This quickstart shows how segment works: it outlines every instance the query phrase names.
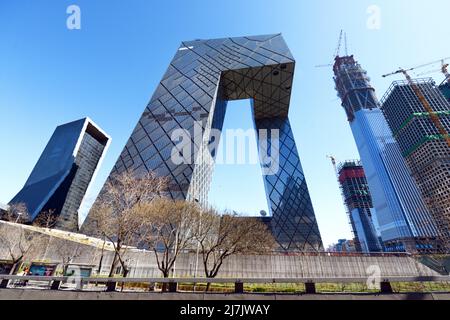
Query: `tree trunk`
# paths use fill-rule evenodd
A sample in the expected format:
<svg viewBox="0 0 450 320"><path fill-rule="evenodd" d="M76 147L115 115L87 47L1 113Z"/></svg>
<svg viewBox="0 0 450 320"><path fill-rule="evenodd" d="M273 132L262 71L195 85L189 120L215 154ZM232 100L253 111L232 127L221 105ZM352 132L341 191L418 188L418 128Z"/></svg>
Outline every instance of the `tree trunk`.
<svg viewBox="0 0 450 320"><path fill-rule="evenodd" d="M14 275L17 271L19 266L20 266L21 262L21 260L18 260L14 262L13 263L12 267L10 271L10 275Z"/></svg>
<svg viewBox="0 0 450 320"><path fill-rule="evenodd" d="M123 277L126 278L129 272L129 270L123 266L122 266L124 270L123 273ZM124 286L124 282L122 282L121 285L121 293L123 290Z"/></svg>
<svg viewBox="0 0 450 320"><path fill-rule="evenodd" d="M0 288L7 288L9 281L8 279L3 279L0 283ZM9 275L14 275L14 272L16 268L17 262L15 263L13 263L13 265L9 273Z"/></svg>
<svg viewBox="0 0 450 320"><path fill-rule="evenodd" d="M112 278L114 274L115 268L117 264L118 257L118 253L115 249L115 251L109 274L108 277L108 278ZM107 282L106 289L107 292L112 292L116 290L116 282Z"/></svg>
<svg viewBox="0 0 450 320"><path fill-rule="evenodd" d="M10 271L9 275L13 275L17 273L17 269L18 270L22 260L21 259L14 262L13 263L12 267ZM1 283L1 287L3 288L7 288L9 281L10 280L3 280ZM23 285L26 285L27 281L22 281Z"/></svg>
<svg viewBox="0 0 450 320"><path fill-rule="evenodd" d="M63 276L66 276L67 275L68 265L63 265Z"/></svg>
<svg viewBox="0 0 450 320"><path fill-rule="evenodd" d="M99 262L99 264L97 274L100 275L102 267L103 257L103 252L102 252Z"/></svg>
<svg viewBox="0 0 450 320"><path fill-rule="evenodd" d="M115 270L114 270L117 264L117 261L118 255L117 251L115 251L113 259L110 270L108 277L110 278L113 277L114 273Z"/></svg>
<svg viewBox="0 0 450 320"><path fill-rule="evenodd" d="M208 282L206 287L205 292L208 292L211 286L211 284L212 283ZM206 277L207 279L211 279L215 277L210 274L208 275L207 273Z"/></svg>
<svg viewBox="0 0 450 320"><path fill-rule="evenodd" d="M164 282L162 285L162 292L167 292L168 290L168 283ZM168 272L167 270L163 272L163 276L164 278L168 278L169 276L169 270Z"/></svg>

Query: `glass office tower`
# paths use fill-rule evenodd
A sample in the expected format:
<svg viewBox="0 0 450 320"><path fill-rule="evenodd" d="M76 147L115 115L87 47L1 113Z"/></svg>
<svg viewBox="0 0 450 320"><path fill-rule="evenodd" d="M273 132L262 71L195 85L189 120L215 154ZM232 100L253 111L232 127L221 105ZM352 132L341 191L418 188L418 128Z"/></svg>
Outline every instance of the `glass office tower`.
<svg viewBox="0 0 450 320"><path fill-rule="evenodd" d="M79 221L78 212L84 201L89 188L109 144L110 139L91 119L86 118L72 122L57 127L22 190L11 200L9 204L22 203L26 205L29 214L30 222L34 221L40 213L53 211L57 219L55 228L74 232L79 230Z"/></svg>
<svg viewBox="0 0 450 320"><path fill-rule="evenodd" d="M379 107L379 103L366 71L356 62L353 56L346 56L342 57L336 57L333 69L336 88L349 122L364 168L372 197L375 210L374 221L380 234L386 251L431 252L437 249L436 238L437 233L436 227L406 164L383 114Z"/></svg>
<svg viewBox="0 0 450 320"><path fill-rule="evenodd" d="M222 130L228 100L251 99L254 124L258 134L258 145L270 213L269 226L282 249L297 251L315 251L324 249L288 117L295 62L281 34L270 35L188 41L182 42L120 156L111 174L116 174L128 170L138 173L151 171L170 178L169 193L173 199L195 200L206 205L217 146L220 137L214 129ZM179 136L180 129L184 134Z"/></svg>

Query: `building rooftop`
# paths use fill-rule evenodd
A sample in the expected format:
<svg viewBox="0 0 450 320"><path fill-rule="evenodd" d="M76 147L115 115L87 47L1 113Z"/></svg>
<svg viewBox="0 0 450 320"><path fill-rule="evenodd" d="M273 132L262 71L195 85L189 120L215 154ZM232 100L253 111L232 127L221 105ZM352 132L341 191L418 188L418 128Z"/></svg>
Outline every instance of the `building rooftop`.
<svg viewBox="0 0 450 320"><path fill-rule="evenodd" d="M8 205L5 204L0 202L0 210L6 211L8 209Z"/></svg>
<svg viewBox="0 0 450 320"><path fill-rule="evenodd" d="M337 171L340 172L344 169L347 168L363 167L360 160L347 160L338 164Z"/></svg>
<svg viewBox="0 0 450 320"><path fill-rule="evenodd" d="M106 240L93 237L87 236L83 234L65 231L57 229L43 228L30 225L18 224L10 222L4 221L0 221L0 224L4 224L15 227L25 229L29 231L36 232L45 235L78 243L85 245L91 246L96 248L108 250L113 252L114 248L112 242ZM126 247L132 250L136 249L135 247L127 246Z"/></svg>
<svg viewBox="0 0 450 320"><path fill-rule="evenodd" d="M382 97L380 101L381 105L384 105L385 103L392 93L395 90L399 87L406 86L410 86L411 84L406 80L395 80L397 81L393 81L385 93ZM426 78L421 78L413 79L413 83L417 85L421 85L425 84L433 86L437 85L436 84L432 77L428 77Z"/></svg>

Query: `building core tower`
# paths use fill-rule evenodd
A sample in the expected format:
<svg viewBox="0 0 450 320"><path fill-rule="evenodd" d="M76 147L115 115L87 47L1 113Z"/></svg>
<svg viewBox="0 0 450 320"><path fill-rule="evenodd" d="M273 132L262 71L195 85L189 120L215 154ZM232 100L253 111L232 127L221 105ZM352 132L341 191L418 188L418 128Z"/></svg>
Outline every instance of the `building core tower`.
<svg viewBox="0 0 450 320"><path fill-rule="evenodd" d="M374 221L382 239L386 251L431 252L437 250L436 237L437 233L435 225L406 164L383 114L367 73L352 56L336 56L333 68L335 85L348 119L365 171L375 210Z"/></svg>
<svg viewBox="0 0 450 320"><path fill-rule="evenodd" d="M357 248L364 252L378 252L382 250L372 218L375 211L373 208L371 196L364 171L360 161L343 161L337 168L338 179L340 184L343 196L348 213L355 238Z"/></svg>

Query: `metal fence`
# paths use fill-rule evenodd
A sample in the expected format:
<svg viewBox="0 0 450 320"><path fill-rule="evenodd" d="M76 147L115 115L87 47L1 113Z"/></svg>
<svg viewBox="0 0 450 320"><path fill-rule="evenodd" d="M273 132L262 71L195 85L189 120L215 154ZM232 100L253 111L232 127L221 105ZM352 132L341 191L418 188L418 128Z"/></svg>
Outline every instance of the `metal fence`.
<svg viewBox="0 0 450 320"><path fill-rule="evenodd" d="M117 287L126 284L148 284L151 292L154 290L156 284L164 284L168 292L177 292L179 283L194 285L200 283L219 284L234 284L234 293L244 293L244 284L305 284L305 294L316 294L316 284L323 283L333 283L337 284L356 283L367 283L368 277L345 278L341 277L325 278L238 278L128 278L116 277L112 278L98 277L91 277L67 276L63 277L0 275L0 289L16 288L18 286L25 288L30 287L29 282L39 282L41 285L41 289L56 290L62 290L61 285L69 283L75 284L75 290L82 291L86 290L86 285L95 285L95 291L116 291ZM391 283L432 282L450 282L450 276L431 276L407 277L395 276L393 277L382 277L375 279L379 286L379 292L384 293L393 293ZM89 291L93 291L92 286Z"/></svg>

